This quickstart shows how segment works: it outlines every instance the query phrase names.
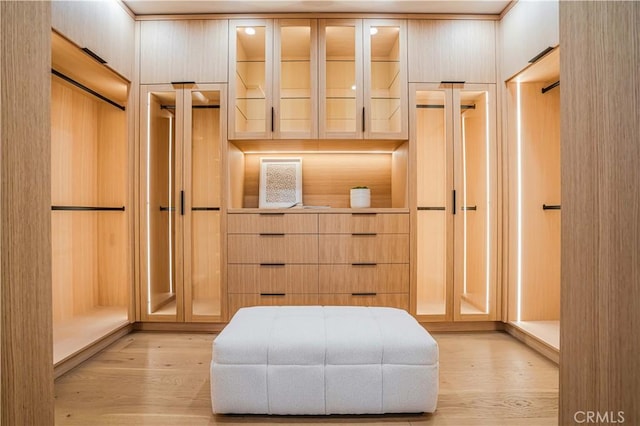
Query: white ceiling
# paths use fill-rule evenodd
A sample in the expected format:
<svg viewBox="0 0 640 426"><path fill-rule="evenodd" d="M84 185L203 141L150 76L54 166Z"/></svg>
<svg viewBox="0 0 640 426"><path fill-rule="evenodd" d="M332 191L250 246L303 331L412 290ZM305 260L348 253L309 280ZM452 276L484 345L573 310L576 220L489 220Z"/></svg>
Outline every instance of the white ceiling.
<svg viewBox="0 0 640 426"><path fill-rule="evenodd" d="M349 1L323 0L259 0L255 1L243 0L228 1L224 0L186 0L182 1L170 0L122 0L136 15L220 13L224 14L237 13L265 13L318 12L333 13L337 12L374 13L424 13L447 14L498 14L511 2L508 0L442 0L438 1L402 0L353 0Z"/></svg>

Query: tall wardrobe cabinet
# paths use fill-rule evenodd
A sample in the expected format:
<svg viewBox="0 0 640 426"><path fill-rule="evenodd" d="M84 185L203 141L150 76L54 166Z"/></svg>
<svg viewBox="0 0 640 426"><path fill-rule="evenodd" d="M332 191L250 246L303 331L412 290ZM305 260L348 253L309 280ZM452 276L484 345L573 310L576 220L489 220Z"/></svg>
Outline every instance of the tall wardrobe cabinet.
<svg viewBox="0 0 640 426"><path fill-rule="evenodd" d="M142 321L183 322L196 322L201 321L218 322L225 319L226 309L223 270L222 247L222 154L225 126L226 85L209 84L142 85L141 92L141 135L140 139L141 165L140 235L141 243L140 317Z"/></svg>

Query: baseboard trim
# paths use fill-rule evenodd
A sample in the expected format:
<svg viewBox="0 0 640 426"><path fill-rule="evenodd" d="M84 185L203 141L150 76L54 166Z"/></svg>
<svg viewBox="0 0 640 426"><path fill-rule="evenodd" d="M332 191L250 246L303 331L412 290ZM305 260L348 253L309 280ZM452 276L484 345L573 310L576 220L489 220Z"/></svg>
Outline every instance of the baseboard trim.
<svg viewBox="0 0 640 426"><path fill-rule="evenodd" d="M66 373L103 350L122 337L132 332L134 328L132 324L126 324L121 327L102 337L71 355L65 358L54 365L54 379L55 379Z"/></svg>
<svg viewBox="0 0 640 426"><path fill-rule="evenodd" d="M485 331L504 331L504 323L497 321L467 321L465 322L423 322L419 323L429 332L462 332Z"/></svg>
<svg viewBox="0 0 640 426"><path fill-rule="evenodd" d="M228 323L180 323L158 322L136 322L134 325L134 331L147 331L170 332L191 332L214 333L219 333Z"/></svg>
<svg viewBox="0 0 640 426"><path fill-rule="evenodd" d="M543 341L533 335L518 327L508 323L507 322L504 326L505 331L513 337L520 341L556 364L559 364L559 350Z"/></svg>

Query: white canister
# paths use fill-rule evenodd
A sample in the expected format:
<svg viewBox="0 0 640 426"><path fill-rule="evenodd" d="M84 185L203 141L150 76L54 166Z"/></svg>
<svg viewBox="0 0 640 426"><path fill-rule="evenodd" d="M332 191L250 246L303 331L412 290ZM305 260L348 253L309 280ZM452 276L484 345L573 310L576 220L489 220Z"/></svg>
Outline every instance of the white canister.
<svg viewBox="0 0 640 426"><path fill-rule="evenodd" d="M352 188L350 191L350 204L351 208L370 208L370 188Z"/></svg>

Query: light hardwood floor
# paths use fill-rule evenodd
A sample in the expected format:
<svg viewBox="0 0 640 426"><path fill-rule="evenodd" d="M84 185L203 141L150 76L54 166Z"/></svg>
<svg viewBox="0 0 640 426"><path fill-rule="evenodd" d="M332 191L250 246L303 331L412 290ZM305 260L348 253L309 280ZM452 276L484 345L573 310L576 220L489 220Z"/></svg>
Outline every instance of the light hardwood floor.
<svg viewBox="0 0 640 426"><path fill-rule="evenodd" d="M126 336L82 365L57 379L55 383L56 403L56 425L218 425L271 423L278 424L314 423L318 424L451 425L533 425L537 426L557 424L558 394L558 370L557 366L503 332L434 334L440 349L440 391L437 411L433 414L417 415L304 417L268 416L224 416L211 414L209 382L209 368L213 335L139 332Z"/></svg>

